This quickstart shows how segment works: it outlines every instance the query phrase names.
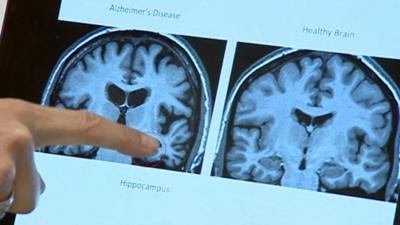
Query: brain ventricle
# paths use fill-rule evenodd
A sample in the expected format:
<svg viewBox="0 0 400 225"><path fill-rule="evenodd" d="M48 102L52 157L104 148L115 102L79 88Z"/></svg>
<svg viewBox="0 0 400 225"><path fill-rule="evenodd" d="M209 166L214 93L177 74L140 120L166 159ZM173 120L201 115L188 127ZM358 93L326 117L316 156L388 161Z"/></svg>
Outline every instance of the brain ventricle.
<svg viewBox="0 0 400 225"><path fill-rule="evenodd" d="M393 113L395 104L387 90L379 79L359 63L356 57L328 53L303 51L295 56L286 55L284 59L278 62L265 64L261 69L251 72L240 86L236 86L237 91L231 106L227 134L227 141L225 145L225 175L233 178L306 189L326 191L349 188L359 188L368 193L375 193L386 185L392 173L391 168L394 151L393 143L389 140L395 135Z"/></svg>

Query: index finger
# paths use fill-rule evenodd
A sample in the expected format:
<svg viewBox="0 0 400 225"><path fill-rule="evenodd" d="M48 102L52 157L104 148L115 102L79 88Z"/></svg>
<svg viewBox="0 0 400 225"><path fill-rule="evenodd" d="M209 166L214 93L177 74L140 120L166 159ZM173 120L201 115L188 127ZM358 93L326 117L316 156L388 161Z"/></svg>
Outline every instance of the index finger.
<svg viewBox="0 0 400 225"><path fill-rule="evenodd" d="M32 115L26 123L27 128L32 131L36 147L58 144L62 145L71 144L83 145L84 144L115 149L125 154L137 157L142 157L154 154L160 146L160 143L153 138L139 131L114 122L95 114L89 112L63 109L59 109L48 107L33 105L32 110Z"/></svg>

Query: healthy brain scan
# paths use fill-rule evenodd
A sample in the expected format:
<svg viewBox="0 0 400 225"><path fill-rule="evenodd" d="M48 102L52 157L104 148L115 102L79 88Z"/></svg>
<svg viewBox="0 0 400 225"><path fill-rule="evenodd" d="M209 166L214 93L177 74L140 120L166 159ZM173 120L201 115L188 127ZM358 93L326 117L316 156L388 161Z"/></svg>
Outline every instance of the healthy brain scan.
<svg viewBox="0 0 400 225"><path fill-rule="evenodd" d="M387 77L380 74L376 63L369 58L360 58L348 55L330 53L284 49L276 52L260 60L244 73L234 87L228 100L219 147L219 163L216 159L215 170L217 175L243 180L325 192L338 191L345 194L354 188L368 196L384 191L386 201L393 193L398 173L397 127L398 103L396 94Z"/></svg>
<svg viewBox="0 0 400 225"><path fill-rule="evenodd" d="M162 144L162 149L154 156L146 158L135 159L115 152L93 146L54 146L47 148L45 152L132 164L158 167L181 171L189 171L199 166L209 124L211 103L209 91L208 77L199 58L191 47L183 38L153 33L128 30L108 29L102 29L87 36L72 46L60 60L53 73L44 97L45 104L67 109L86 110L93 112L124 125L149 133L157 134Z"/></svg>

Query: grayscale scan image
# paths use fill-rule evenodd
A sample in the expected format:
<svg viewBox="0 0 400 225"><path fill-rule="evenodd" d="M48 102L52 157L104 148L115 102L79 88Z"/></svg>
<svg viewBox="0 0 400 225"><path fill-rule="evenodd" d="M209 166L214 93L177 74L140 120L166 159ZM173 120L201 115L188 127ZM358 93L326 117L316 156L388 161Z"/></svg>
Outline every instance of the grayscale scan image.
<svg viewBox="0 0 400 225"><path fill-rule="evenodd" d="M303 189L341 194L390 201L396 201L395 191L398 187L399 173L398 127L399 103L399 89L386 71L373 58L332 53L281 48L259 58L238 76L231 86L218 145L218 151L213 170L214 175L236 179ZM250 51L245 51L241 57L240 45L234 63L241 63ZM392 60L392 67L400 68L399 61ZM400 69L396 75L400 75Z"/></svg>
<svg viewBox="0 0 400 225"><path fill-rule="evenodd" d="M63 108L90 111L122 124L156 136L161 141L162 146L156 155L148 158L132 158L114 151L93 146L74 145L48 147L42 151L50 153L160 168L179 171L196 172L201 163L211 115L212 97L208 74L200 58L188 42L183 38L178 36L130 30L124 30L113 28L103 28L84 37L69 48L59 60L52 73L43 98L43 104Z"/></svg>

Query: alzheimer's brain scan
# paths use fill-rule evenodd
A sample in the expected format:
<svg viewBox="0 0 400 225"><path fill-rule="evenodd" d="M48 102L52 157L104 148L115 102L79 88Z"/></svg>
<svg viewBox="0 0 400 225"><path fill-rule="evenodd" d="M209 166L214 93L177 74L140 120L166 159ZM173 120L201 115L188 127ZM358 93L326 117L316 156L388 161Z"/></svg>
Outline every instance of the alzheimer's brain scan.
<svg viewBox="0 0 400 225"><path fill-rule="evenodd" d="M161 140L162 146L156 155L146 158L132 158L107 149L100 148L93 146L53 146L46 148L44 152L131 164L156 167L180 171L194 172L200 165L209 124L211 109L211 103L208 77L200 59L191 47L182 37L130 30L122 30L111 28L105 28L88 35L73 45L60 59L54 70L44 95L43 103L61 108L84 110L96 113L126 126L157 135Z"/></svg>
<svg viewBox="0 0 400 225"><path fill-rule="evenodd" d="M322 52L281 49L264 57L244 72L234 86L228 99L219 144L219 152L213 169L216 175L237 179L317 191L338 193L385 200L393 200L398 178L398 93L397 88L378 64L370 58Z"/></svg>

